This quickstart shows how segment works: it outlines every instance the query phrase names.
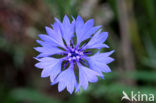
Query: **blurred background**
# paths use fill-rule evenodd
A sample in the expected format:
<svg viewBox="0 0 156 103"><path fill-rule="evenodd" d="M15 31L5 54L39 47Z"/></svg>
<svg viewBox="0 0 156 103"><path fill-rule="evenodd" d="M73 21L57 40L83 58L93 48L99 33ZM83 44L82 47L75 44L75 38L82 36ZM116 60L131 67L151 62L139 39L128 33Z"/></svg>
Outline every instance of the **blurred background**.
<svg viewBox="0 0 156 103"><path fill-rule="evenodd" d="M142 93L151 93L156 95L156 19L156 0L0 0L0 103L96 103L121 103L122 91L129 93L133 91L137 93L139 91ZM103 49L103 51L108 51L114 49L115 53L111 56L116 60L112 63L108 65L112 68L112 73L105 74L105 80L100 80L96 83L90 84L87 90L80 93L69 95L66 90L58 94L57 85L53 86L50 86L49 78L40 78L41 71L33 66L37 62L32 58L38 54L33 48L38 44L34 41L39 38L37 35L41 33L45 33L45 26L50 26L50 24L54 23L54 17L58 17L61 20L66 13L68 16L72 15L75 17L80 14L85 20L92 18L96 19L95 20L95 25L103 25L103 30L109 32L109 36L107 43L110 47L110 49Z"/></svg>

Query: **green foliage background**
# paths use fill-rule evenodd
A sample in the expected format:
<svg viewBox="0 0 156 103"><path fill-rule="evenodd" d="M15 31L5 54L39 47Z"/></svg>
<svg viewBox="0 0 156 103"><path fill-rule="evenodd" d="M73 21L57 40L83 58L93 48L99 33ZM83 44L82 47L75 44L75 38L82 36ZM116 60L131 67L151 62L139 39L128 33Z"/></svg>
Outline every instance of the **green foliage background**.
<svg viewBox="0 0 156 103"><path fill-rule="evenodd" d="M156 97L156 19L156 0L1 0L0 7L0 77L0 103L96 103L121 103L122 92L123 90L130 94L130 91L145 93L153 93ZM50 86L50 82L48 78L40 78L40 72L42 72L33 66L37 62L32 58L37 55L37 52L33 50L33 47L37 46L36 39L38 39L37 35L41 33L45 33L44 26L50 26L54 21L54 17L58 17L61 21L65 14L76 17L78 15L80 15L86 20L90 18L95 18L95 25L103 25L103 30L109 32L109 37L107 42L110 46L110 50L115 49L115 53L111 56L116 60L108 66L111 66L112 72L105 75L105 80L100 79L97 83L89 85L87 91L83 91L83 89L81 93L75 93L70 96L66 90L58 94L57 86ZM107 51L107 49L102 49L102 52ZM129 50L126 53L125 50Z"/></svg>

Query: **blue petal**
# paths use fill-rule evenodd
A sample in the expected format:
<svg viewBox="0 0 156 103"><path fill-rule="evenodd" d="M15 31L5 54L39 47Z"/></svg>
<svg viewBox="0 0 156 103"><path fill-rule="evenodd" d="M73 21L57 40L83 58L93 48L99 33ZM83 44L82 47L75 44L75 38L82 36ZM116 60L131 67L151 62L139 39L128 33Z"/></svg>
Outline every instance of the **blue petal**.
<svg viewBox="0 0 156 103"><path fill-rule="evenodd" d="M61 71L61 65L62 61L61 61L55 65L51 72L50 77L50 81L53 82L54 80Z"/></svg>
<svg viewBox="0 0 156 103"><path fill-rule="evenodd" d="M103 77L102 71L103 72L107 73L112 71L110 69L105 63L100 62L96 62L93 60L88 60L89 64L89 67L93 70L98 72L99 74L100 72L100 77Z"/></svg>
<svg viewBox="0 0 156 103"><path fill-rule="evenodd" d="M102 72L103 72L107 73L112 71L110 69L107 65L107 64L112 62L113 60L114 62L114 59L110 57L109 56L115 51L109 51L111 52L102 53L98 53L92 56L84 58L88 61L89 65L89 66L92 70L96 71L101 74L101 78L102 76Z"/></svg>
<svg viewBox="0 0 156 103"><path fill-rule="evenodd" d="M63 37L66 42L67 45L70 46L70 41L74 35L74 32L75 22L70 23L70 22L69 18L65 15L63 21L63 23L61 23L56 17L55 19L56 21L59 25L61 29L61 32Z"/></svg>
<svg viewBox="0 0 156 103"><path fill-rule="evenodd" d="M51 43L51 45L59 46L63 48L65 48L65 46L62 40L57 39L53 38L50 36L42 34L39 35L39 36L41 39L42 40L46 42Z"/></svg>
<svg viewBox="0 0 156 103"><path fill-rule="evenodd" d="M84 26L84 22L82 18L79 16L78 16L76 20L76 32L80 32L78 31L82 29L82 26Z"/></svg>
<svg viewBox="0 0 156 103"><path fill-rule="evenodd" d="M91 58L95 61L100 62L107 64L112 63L110 62L114 61L114 59L110 57L109 57L114 51L113 49L112 51L103 53L96 53L95 55L88 57Z"/></svg>
<svg viewBox="0 0 156 103"><path fill-rule="evenodd" d="M66 87L65 85L67 85L63 83L65 82L60 82L58 85L58 90L59 92L63 91Z"/></svg>
<svg viewBox="0 0 156 103"><path fill-rule="evenodd" d="M80 16L78 16L76 20L76 29L77 41L77 45L78 45L84 40L85 40L91 36L91 34L86 32L90 31L94 24L94 20L92 19L88 20L84 25L84 22Z"/></svg>
<svg viewBox="0 0 156 103"><path fill-rule="evenodd" d="M83 20L79 15L76 20L76 33L77 39L77 43L78 45L81 41L81 39L83 35L84 29L83 30L84 25L84 21Z"/></svg>
<svg viewBox="0 0 156 103"><path fill-rule="evenodd" d="M36 40L37 43L44 47L51 48L52 47L56 47L56 46L55 42L54 44L50 42L45 41L45 42L40 40Z"/></svg>
<svg viewBox="0 0 156 103"><path fill-rule="evenodd" d="M64 43L63 42L60 28L57 22L54 23L54 25L53 25L53 29L49 27L48 27L47 26L45 27L46 28L46 31L49 36L52 37L55 43L56 43L62 46L62 47L64 47ZM53 30L54 29L54 30Z"/></svg>
<svg viewBox="0 0 156 103"><path fill-rule="evenodd" d="M79 46L81 42L87 39L98 30L101 26L93 27L94 23L94 20L92 19L88 20L85 24L84 22L80 16L78 16L76 20L76 30L77 42L77 46Z"/></svg>
<svg viewBox="0 0 156 103"><path fill-rule="evenodd" d="M36 60L41 61L35 65L36 67L41 68L43 69L41 75L41 77L46 77L50 76L51 82L53 82L53 81L56 77L61 71L61 67L62 59L57 59L50 57L43 57L45 58L38 59Z"/></svg>
<svg viewBox="0 0 156 103"><path fill-rule="evenodd" d="M58 35L61 35L62 38L61 31L61 30L58 22L55 22L53 26L52 24L50 25L54 28L52 29L60 34Z"/></svg>
<svg viewBox="0 0 156 103"><path fill-rule="evenodd" d="M41 72L41 77L46 77L50 76L51 83L52 82L53 82L55 78L61 71L61 62L57 62L59 63L53 64L53 63L47 67L43 69L42 74Z"/></svg>
<svg viewBox="0 0 156 103"><path fill-rule="evenodd" d="M84 34L86 35L90 35L89 36L93 34L99 29L102 27L100 26L97 26L93 27L87 31L88 32Z"/></svg>
<svg viewBox="0 0 156 103"><path fill-rule="evenodd" d="M77 35L77 44L79 44L83 41L87 39L92 35L86 32L89 32L87 31L91 31L90 30L93 26L94 25L94 21L95 20L91 19L89 20L85 23L83 27L81 27L81 29L82 33Z"/></svg>
<svg viewBox="0 0 156 103"><path fill-rule="evenodd" d="M78 62L79 72L79 84L77 88L76 89L77 92L80 88L82 86L84 90L86 90L88 86L88 82L92 82L93 83L98 81L97 75L98 76L100 76L100 74L88 68L83 66L79 63Z"/></svg>
<svg viewBox="0 0 156 103"><path fill-rule="evenodd" d="M70 21L68 17L66 16L68 15L65 15L63 21L63 25L68 25L69 26L70 25Z"/></svg>
<svg viewBox="0 0 156 103"><path fill-rule="evenodd" d="M39 52L41 53L36 57L38 58L42 57L49 56L60 53L64 52L62 50L56 47L54 47L50 46L52 47L47 48L49 47L35 47L34 49Z"/></svg>
<svg viewBox="0 0 156 103"><path fill-rule="evenodd" d="M54 82L55 84L58 83L59 85L58 86L59 92L60 92L66 88L67 88L67 90L71 95L73 93L75 86L76 88L77 83L73 68L73 65L70 65L69 68L68 68L60 73Z"/></svg>
<svg viewBox="0 0 156 103"><path fill-rule="evenodd" d="M53 63L56 63L62 60L63 59L58 59L50 57L45 57L43 58L39 58L41 59L36 58L34 58L40 62L36 64L38 64L38 66L36 67L40 68L44 68L48 66Z"/></svg>
<svg viewBox="0 0 156 103"><path fill-rule="evenodd" d="M102 32L102 34L100 29L97 33L96 31L96 33L87 44L84 48L85 49L92 48L96 48L100 49L101 48L106 48L104 47L108 48L109 47L105 44L102 43L105 42L108 36L108 32Z"/></svg>

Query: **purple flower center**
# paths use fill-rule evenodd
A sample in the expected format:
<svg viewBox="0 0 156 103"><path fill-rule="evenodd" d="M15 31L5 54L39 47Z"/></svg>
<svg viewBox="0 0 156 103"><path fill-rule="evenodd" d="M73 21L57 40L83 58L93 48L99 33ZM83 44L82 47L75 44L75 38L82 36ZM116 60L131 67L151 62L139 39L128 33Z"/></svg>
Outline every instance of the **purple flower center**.
<svg viewBox="0 0 156 103"><path fill-rule="evenodd" d="M82 57L84 54L85 53L81 50L75 48L71 48L68 53L67 55L67 59L69 62L74 61L79 61Z"/></svg>

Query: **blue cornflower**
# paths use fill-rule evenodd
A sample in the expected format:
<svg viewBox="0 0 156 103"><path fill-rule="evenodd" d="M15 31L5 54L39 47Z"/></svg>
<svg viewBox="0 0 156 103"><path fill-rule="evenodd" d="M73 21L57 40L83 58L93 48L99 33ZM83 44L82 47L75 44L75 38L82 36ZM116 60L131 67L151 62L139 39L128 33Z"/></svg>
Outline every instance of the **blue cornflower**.
<svg viewBox="0 0 156 103"><path fill-rule="evenodd" d="M104 78L102 72L106 73L111 71L107 64L111 63L114 59L110 57L109 57L114 51L107 52L103 53L98 52L102 48L108 48L107 44L103 44L107 38L108 36L108 32L102 32L101 26L92 26L94 25L94 21L95 20L91 19L84 23L83 19L79 16L75 20L72 16L73 21L71 23L67 16L64 16L63 22L61 22L56 18L55 17L56 22L52 25L51 24L52 28L48 27L45 27L46 31L48 35L44 34L40 34L39 37L42 39L36 41L42 46L40 47L35 47L35 51L36 50L41 53L35 58L40 62L35 65L38 68L43 69L41 75L41 77L50 77L51 84L53 85L58 83L58 88L59 92L60 92L66 88L69 93L73 93L73 92L75 88L75 92L79 91L81 86L85 90L87 89L88 85L89 82L93 83L98 81L98 77ZM93 55L92 49L97 49L98 51L97 53Z"/></svg>

